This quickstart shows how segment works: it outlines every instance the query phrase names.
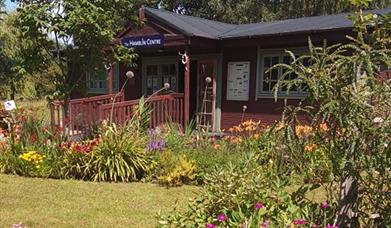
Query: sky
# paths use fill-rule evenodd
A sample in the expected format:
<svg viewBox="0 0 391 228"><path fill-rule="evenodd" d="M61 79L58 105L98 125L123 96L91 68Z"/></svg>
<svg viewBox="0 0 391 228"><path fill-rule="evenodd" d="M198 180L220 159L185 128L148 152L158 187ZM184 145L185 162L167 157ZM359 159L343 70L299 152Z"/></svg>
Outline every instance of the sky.
<svg viewBox="0 0 391 228"><path fill-rule="evenodd" d="M5 1L6 9L7 11L11 11L15 10L16 6L17 5L13 2L10 1L12 0L7 0Z"/></svg>

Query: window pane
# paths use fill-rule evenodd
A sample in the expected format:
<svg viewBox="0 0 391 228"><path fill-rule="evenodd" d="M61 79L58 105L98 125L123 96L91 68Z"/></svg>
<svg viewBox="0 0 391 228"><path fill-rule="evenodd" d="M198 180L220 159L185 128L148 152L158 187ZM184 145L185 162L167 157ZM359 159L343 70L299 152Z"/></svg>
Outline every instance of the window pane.
<svg viewBox="0 0 391 228"><path fill-rule="evenodd" d="M278 80L278 69L274 69L270 72L271 76L271 80L274 81Z"/></svg>
<svg viewBox="0 0 391 228"><path fill-rule="evenodd" d="M170 75L176 75L177 74L176 71L176 65L175 64L171 64L170 71Z"/></svg>
<svg viewBox="0 0 391 228"><path fill-rule="evenodd" d="M147 75L158 75L158 66L156 65L148 65L147 68Z"/></svg>
<svg viewBox="0 0 391 228"><path fill-rule="evenodd" d="M270 91L269 85L270 87L269 83L265 82L263 82L263 91Z"/></svg>
<svg viewBox="0 0 391 228"><path fill-rule="evenodd" d="M162 65L162 75L169 75L169 65Z"/></svg>
<svg viewBox="0 0 391 228"><path fill-rule="evenodd" d="M271 63L271 58L269 57L265 57L264 60L264 66L265 68L268 67L266 68L270 67Z"/></svg>
<svg viewBox="0 0 391 228"><path fill-rule="evenodd" d="M286 64L290 64L291 62L291 57L289 56L283 56L283 63Z"/></svg>
<svg viewBox="0 0 391 228"><path fill-rule="evenodd" d="M272 66L273 66L279 63L279 57L278 56L274 56L272 59L271 67Z"/></svg>

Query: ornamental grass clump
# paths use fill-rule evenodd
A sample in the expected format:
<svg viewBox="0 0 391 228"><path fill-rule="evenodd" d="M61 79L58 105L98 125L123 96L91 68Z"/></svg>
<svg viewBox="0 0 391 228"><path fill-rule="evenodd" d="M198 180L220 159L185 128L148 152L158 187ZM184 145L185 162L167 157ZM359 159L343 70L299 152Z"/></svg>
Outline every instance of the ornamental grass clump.
<svg viewBox="0 0 391 228"><path fill-rule="evenodd" d="M94 181L108 181L121 182L134 181L141 178L149 168L150 160L146 153L145 148L146 137L144 135L132 132L131 129L119 129L116 125L112 124L111 126L107 126L104 133L101 137L100 141L92 151L90 159L86 165L86 171L91 172L91 179Z"/></svg>

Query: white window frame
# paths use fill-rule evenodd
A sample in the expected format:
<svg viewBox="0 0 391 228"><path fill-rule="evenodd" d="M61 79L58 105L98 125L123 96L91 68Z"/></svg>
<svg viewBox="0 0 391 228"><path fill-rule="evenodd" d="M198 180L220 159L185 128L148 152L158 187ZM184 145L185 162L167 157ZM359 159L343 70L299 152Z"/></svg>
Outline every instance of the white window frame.
<svg viewBox="0 0 391 228"><path fill-rule="evenodd" d="M162 88L164 83L163 79L162 68L163 65L171 65L169 64L175 65L176 71L176 83L175 87L172 87L171 82L170 84L171 88L168 90L173 91L178 91L179 89L179 68L178 63L179 59L178 58L166 57L151 57L149 58L143 58L142 61L142 77L143 75L142 83L143 81L142 90L144 95L150 95L152 94L147 94L147 76L148 78L147 71L147 66L152 65L157 65L158 70L157 75L152 77L158 77L162 79Z"/></svg>
<svg viewBox="0 0 391 228"><path fill-rule="evenodd" d="M91 94L107 94L108 92L108 78L102 79L92 79L90 73L86 73L86 82L87 92ZM119 90L119 71L120 71L119 67L119 63L115 63L112 65L113 69L113 91L118 92ZM91 87L91 83L98 86L94 87L96 86ZM104 86L99 86L100 83L104 84L102 85Z"/></svg>
<svg viewBox="0 0 391 228"><path fill-rule="evenodd" d="M278 63L282 63L284 56L288 56L290 55L284 51L286 50L290 50L296 55L302 55L306 53L305 48L299 48L276 49L262 49L258 48L258 58L257 62L258 66L257 75L257 82L256 99L267 98L274 98L274 90L268 91L263 91L264 75L265 70L264 69L264 57L274 57L278 56L279 60ZM294 91L290 90L288 94L286 91L279 91L277 95L278 98L301 99L302 99L308 96L308 92L302 91ZM282 77L282 68L278 68L278 78Z"/></svg>

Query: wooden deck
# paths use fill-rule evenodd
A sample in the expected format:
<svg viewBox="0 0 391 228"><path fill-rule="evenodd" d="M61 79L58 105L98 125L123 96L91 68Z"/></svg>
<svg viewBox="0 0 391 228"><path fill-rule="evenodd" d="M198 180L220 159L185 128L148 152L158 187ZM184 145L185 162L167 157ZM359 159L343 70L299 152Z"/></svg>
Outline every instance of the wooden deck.
<svg viewBox="0 0 391 228"><path fill-rule="evenodd" d="M51 122L52 128L61 131L65 134L71 136L84 135L89 134L94 127L98 126L103 121L112 119L113 122L119 125L125 124L133 115L135 107L139 104L139 100L133 100L125 101L123 92L122 94L117 94L98 96L86 98L70 100L66 109L63 101L55 101L50 104ZM178 124L182 126L184 125L184 95L179 93L173 93L171 94L151 97L145 99L146 102L152 110L150 120L150 128L155 128L160 125L170 121Z"/></svg>

